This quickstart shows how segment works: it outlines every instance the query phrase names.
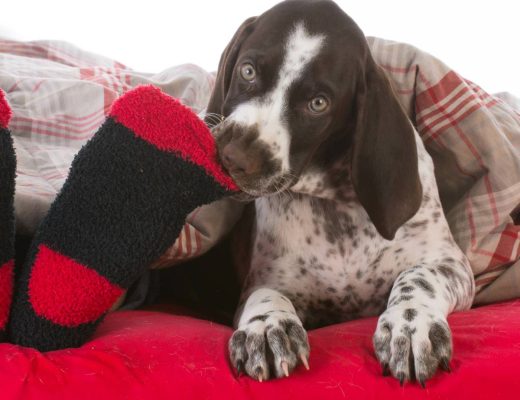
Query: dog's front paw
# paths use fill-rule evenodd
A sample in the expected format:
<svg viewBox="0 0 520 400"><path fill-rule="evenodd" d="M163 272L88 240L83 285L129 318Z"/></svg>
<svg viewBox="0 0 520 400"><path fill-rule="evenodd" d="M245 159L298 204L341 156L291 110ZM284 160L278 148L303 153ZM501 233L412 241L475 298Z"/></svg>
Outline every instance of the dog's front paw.
<svg viewBox="0 0 520 400"><path fill-rule="evenodd" d="M308 369L309 346L306 332L298 318L284 311L273 311L266 314L253 317L243 326L234 332L229 342L230 360L239 373L244 372L251 377L260 381L267 380L271 376L279 377L286 376L301 362Z"/></svg>
<svg viewBox="0 0 520 400"><path fill-rule="evenodd" d="M425 381L433 376L438 367L449 371L449 363L452 353L451 331L443 314L424 307L408 306L391 306L380 316L373 340L376 355L382 366L384 375L391 374L400 381L401 385L408 380L415 379L425 388Z"/></svg>

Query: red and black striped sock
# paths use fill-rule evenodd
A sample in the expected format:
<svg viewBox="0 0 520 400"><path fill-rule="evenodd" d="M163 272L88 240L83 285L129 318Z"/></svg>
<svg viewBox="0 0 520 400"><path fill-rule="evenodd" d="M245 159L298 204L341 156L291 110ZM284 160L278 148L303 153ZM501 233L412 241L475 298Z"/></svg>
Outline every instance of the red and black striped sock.
<svg viewBox="0 0 520 400"><path fill-rule="evenodd" d="M7 128L11 115L11 110L4 96L4 93L0 89L0 342L4 339L12 298L13 287L14 251L14 238L15 234L14 229L14 208L13 208L15 185L16 161L12 138Z"/></svg>
<svg viewBox="0 0 520 400"><path fill-rule="evenodd" d="M67 179L33 240L26 263L17 280L9 330L11 342L46 351L61 348L78 346L84 343L116 300L176 239L189 212L199 206L216 200L237 190L236 185L218 164L214 140L205 124L189 109L152 86L143 86L128 92L115 102L105 123L74 159Z"/></svg>

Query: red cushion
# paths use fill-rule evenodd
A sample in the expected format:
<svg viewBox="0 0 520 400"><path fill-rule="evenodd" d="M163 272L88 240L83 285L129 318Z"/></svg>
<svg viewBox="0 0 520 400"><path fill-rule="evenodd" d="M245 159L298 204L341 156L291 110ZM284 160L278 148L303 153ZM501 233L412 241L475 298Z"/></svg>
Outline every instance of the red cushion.
<svg viewBox="0 0 520 400"><path fill-rule="evenodd" d="M519 398L520 388L520 300L453 314L449 319L453 330L455 351L451 374L440 372L422 389L415 384L408 384L402 389L394 378L381 376L381 371L372 351L371 337L376 324L375 318L350 322L313 331L309 334L311 346L310 371L299 368L288 378L259 383L245 377L237 378L229 367L226 348L231 329L214 323L189 317L149 311L133 311L117 312L110 315L99 329L95 338L81 348L43 353L7 344L0 344L0 399L87 399L91 400L112 399L284 399L370 399L374 398L487 399Z"/></svg>

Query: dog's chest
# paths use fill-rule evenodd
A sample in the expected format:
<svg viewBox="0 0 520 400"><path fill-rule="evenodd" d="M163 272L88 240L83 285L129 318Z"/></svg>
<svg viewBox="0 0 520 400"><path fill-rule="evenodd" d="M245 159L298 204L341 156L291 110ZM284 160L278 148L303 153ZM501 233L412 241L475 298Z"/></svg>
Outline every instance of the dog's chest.
<svg viewBox="0 0 520 400"><path fill-rule="evenodd" d="M303 310L308 318L323 318L325 321L306 321L310 325L334 322L336 314L339 320L361 316L378 314L384 308L389 291L400 267L386 259L391 242L385 241L377 232L361 205L354 203L344 204L302 195L284 195L265 198L256 200L256 232L252 263L252 268L262 279L277 286L291 297L297 310Z"/></svg>

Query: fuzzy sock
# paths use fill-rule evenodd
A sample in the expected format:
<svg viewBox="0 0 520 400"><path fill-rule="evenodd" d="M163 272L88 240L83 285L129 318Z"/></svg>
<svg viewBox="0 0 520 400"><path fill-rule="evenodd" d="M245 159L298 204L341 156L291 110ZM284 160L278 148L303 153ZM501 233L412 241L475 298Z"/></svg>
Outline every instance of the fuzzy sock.
<svg viewBox="0 0 520 400"><path fill-rule="evenodd" d="M237 187L217 162L216 147L212 136L205 124L189 109L152 86L143 86L126 93L113 104L108 118L91 140L83 147L73 161L67 180L35 235L25 264L17 279L9 329L10 339L14 343L45 351L81 345L87 340L115 301L177 238L188 214L197 207L237 191Z"/></svg>
<svg viewBox="0 0 520 400"><path fill-rule="evenodd" d="M11 110L4 96L4 93L0 89L0 341L4 340L7 322L11 305L13 288L14 250L15 223L14 222L14 210L13 206L15 185L16 161L12 138L7 128L11 115Z"/></svg>

